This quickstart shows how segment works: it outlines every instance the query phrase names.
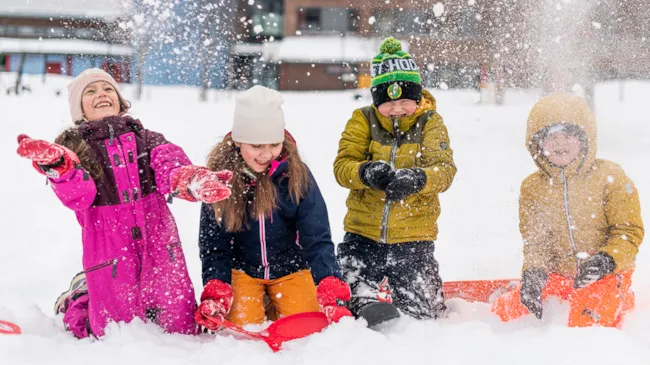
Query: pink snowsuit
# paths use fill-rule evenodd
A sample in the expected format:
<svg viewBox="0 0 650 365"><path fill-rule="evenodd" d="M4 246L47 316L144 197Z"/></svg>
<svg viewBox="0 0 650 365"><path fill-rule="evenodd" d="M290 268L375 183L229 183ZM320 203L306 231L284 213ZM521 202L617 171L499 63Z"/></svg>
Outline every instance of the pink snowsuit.
<svg viewBox="0 0 650 365"><path fill-rule="evenodd" d="M88 303L86 328L99 337L103 335L108 321L128 322L137 317L157 323L168 332L192 334L198 330L192 315L196 306L194 291L190 280L175 221L166 203L164 195L170 193L170 181L177 168L192 163L181 148L168 142L161 134L144 129L140 121L127 117L109 117L99 121L79 125L80 133L90 148L89 157L100 163L104 176L96 182L80 167L56 179L50 179L52 187L63 204L74 211L82 228L83 242L83 265L88 287ZM74 305L63 320L79 338L88 333L79 327L85 311L74 312Z"/></svg>

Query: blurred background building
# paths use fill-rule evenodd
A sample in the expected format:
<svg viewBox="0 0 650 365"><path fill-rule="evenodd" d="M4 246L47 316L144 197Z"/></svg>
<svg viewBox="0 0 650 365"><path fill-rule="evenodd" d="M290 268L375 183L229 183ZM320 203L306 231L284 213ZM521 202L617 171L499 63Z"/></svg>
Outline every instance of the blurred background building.
<svg viewBox="0 0 650 365"><path fill-rule="evenodd" d="M133 51L129 44L128 34L118 27L119 20L127 15L126 9L110 1L100 0L85 3L67 2L55 2L48 0L1 0L0 5L0 70L33 74L55 74L76 75L88 67L101 67L111 72L116 79L122 82L131 82L131 58Z"/></svg>
<svg viewBox="0 0 650 365"><path fill-rule="evenodd" d="M546 91L570 90L577 84L587 89L597 81L613 79L650 79L650 9L643 0L627 0L623 2L551 0L176 0L73 0L67 1L35 0L4 0L0 5L0 70L29 73L58 73L74 75L89 66L104 67L121 81L160 85L189 85L210 88L244 89L259 84L282 90L333 90L363 88L369 85L369 61L377 52L382 39L392 35L401 40L420 66L424 86L430 88L478 88L484 79L495 80L506 87L541 88Z"/></svg>

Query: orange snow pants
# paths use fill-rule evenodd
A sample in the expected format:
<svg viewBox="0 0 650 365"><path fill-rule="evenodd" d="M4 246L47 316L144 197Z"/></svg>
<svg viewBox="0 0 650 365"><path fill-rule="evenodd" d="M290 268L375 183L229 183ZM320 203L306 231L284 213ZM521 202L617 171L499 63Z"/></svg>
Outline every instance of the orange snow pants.
<svg viewBox="0 0 650 365"><path fill-rule="evenodd" d="M274 307L277 316L281 317L304 312L320 311L316 296L316 288L310 270L303 270L277 279L267 280L254 278L241 271L232 270L233 303L227 319L237 325L256 324L264 323L265 313L264 296L267 295Z"/></svg>
<svg viewBox="0 0 650 365"><path fill-rule="evenodd" d="M586 327L594 325L599 325L607 327L617 327L620 323L625 312L634 308L634 295L630 288L632 271L628 270L613 274L607 275L598 281L578 290L573 288L574 280L553 273L549 275L548 281L542 292L542 300L554 295L562 300L568 300L570 304L569 327ZM492 307L492 312L496 313L504 322L510 321L530 313L520 301L520 286L495 300Z"/></svg>

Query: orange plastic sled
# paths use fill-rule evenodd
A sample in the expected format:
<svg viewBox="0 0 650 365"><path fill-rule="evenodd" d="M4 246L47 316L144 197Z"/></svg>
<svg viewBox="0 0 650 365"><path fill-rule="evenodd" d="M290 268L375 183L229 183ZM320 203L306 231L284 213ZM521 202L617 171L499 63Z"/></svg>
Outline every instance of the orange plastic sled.
<svg viewBox="0 0 650 365"><path fill-rule="evenodd" d="M264 330L259 332L255 332L249 331L227 320L222 321L211 317L206 317L218 325L253 338L265 341L274 352L279 351L284 342L304 337L321 331L329 325L329 323L324 313L320 312L305 312L284 317L277 320Z"/></svg>
<svg viewBox="0 0 650 365"><path fill-rule="evenodd" d="M520 279L497 279L495 280L475 280L451 281L443 283L443 290L445 299L460 298L468 301L489 303L490 302L497 297L507 292L516 288L519 285Z"/></svg>

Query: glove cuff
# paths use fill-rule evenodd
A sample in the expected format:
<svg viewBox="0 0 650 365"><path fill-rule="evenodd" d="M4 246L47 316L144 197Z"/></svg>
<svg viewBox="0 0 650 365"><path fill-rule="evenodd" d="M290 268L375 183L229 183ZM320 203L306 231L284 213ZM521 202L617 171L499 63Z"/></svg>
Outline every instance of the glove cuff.
<svg viewBox="0 0 650 365"><path fill-rule="evenodd" d="M197 200L193 194L189 187L194 177L197 173L202 168L197 166L192 165L180 166L177 171L172 175L171 182L171 190L173 195L181 199L186 200L192 202L196 202Z"/></svg>
<svg viewBox="0 0 650 365"><path fill-rule="evenodd" d="M204 287L204 289L200 298L201 302L207 300L212 300L217 301L224 300L228 302L232 299L233 295L233 291L232 286L222 281L217 279L213 279L208 282Z"/></svg>
<svg viewBox="0 0 650 365"><path fill-rule="evenodd" d="M32 163L35 169L40 173L49 177L49 178L56 179L64 175L68 172L76 168L80 163L78 156L72 151L62 146L57 146L62 150L62 154L58 160L52 163L48 164L39 164L34 161Z"/></svg>
<svg viewBox="0 0 650 365"><path fill-rule="evenodd" d="M608 254L608 253L602 251L594 255L594 260L598 260L596 263L599 267L603 269L603 272L608 274L614 272L616 268L616 263L613 257Z"/></svg>
<svg viewBox="0 0 650 365"><path fill-rule="evenodd" d="M358 173L359 173L359 177L363 184L367 186L367 187L371 187L371 186L368 182L365 175L366 169L370 166L371 162L365 162L360 165Z"/></svg>
<svg viewBox="0 0 650 365"><path fill-rule="evenodd" d="M349 286L340 279L334 276L328 276L320 281L317 287L317 298L318 302L322 307L336 305L336 301L337 299L345 301L349 301L351 297L351 292Z"/></svg>
<svg viewBox="0 0 650 365"><path fill-rule="evenodd" d="M548 279L548 273L542 269L538 268L531 268L524 271L522 275L522 286L533 286L537 287L541 289L546 283Z"/></svg>
<svg viewBox="0 0 650 365"><path fill-rule="evenodd" d="M425 185L427 181L427 177L426 173L423 169L419 168L415 168L416 184L419 186L423 186Z"/></svg>

